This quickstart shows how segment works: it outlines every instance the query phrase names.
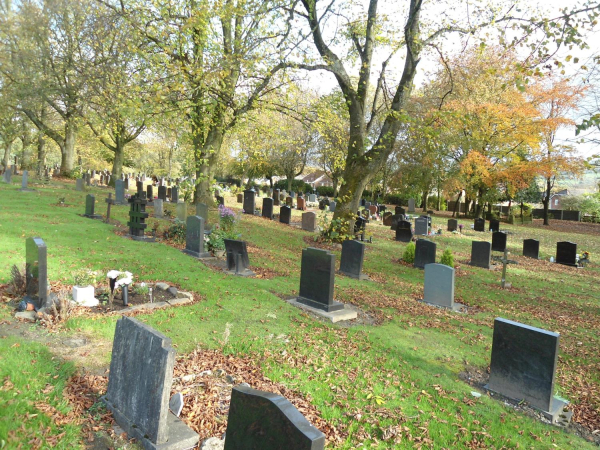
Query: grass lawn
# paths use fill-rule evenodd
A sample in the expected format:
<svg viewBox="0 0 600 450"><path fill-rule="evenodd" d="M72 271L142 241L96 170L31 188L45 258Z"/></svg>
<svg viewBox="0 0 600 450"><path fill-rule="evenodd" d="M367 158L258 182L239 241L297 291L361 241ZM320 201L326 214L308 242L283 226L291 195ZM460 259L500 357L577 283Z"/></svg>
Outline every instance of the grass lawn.
<svg viewBox="0 0 600 450"><path fill-rule="evenodd" d="M367 248L363 270L373 281L360 281L336 275L335 300L354 304L362 309L368 319L350 327L321 322L282 301L298 293L301 252L312 240L312 235L299 229L257 217L244 216L238 227L248 245L250 264L261 277L243 278L218 273L167 244L133 242L114 233L115 226L82 217L86 193L74 191L74 183L57 181L28 193L19 192L20 178L14 176L13 185L0 184L0 283L8 282L12 264L24 265L26 237L40 236L48 246L48 273L53 286L73 284L72 271L82 267L104 271L115 269L133 271L137 281L166 281L201 296L201 301L192 305L135 316L170 337L180 356L199 348L216 349L228 355L252 358L268 379L282 384L310 401L322 418L338 430L337 438L329 440L329 448L354 448L361 445L377 448L594 448L593 444L576 435L577 429L600 430L599 289L600 264L593 264L582 270L549 263L557 241L578 242L578 251L589 250L593 262L600 253L600 226L589 226L585 235L575 226L560 229L502 224L500 229L509 231L508 245L511 258L520 264L509 266L507 279L513 288L500 290L501 270L489 271L469 266L471 240L491 240L490 234L470 231L471 220L458 220L465 225L462 235L445 232L446 217L434 217L432 225L445 231L436 237L438 258L446 248L452 249L457 267L455 289L456 301L470 306L468 314L451 313L419 303L423 290L423 271L398 263L406 244L393 241L394 232L378 224L369 224L367 230L374 238ZM574 424L569 431L543 424L520 409L507 406L484 393L480 398L471 394L479 388L464 381L472 373L485 378L490 359L493 318L502 317L561 333L556 393L572 402ZM52 393L60 392L74 367L53 359L43 348L9 338L0 339L0 402L11 401L15 389L25 393L7 409L0 407L0 441L25 443L36 437L49 444L59 434L69 448L82 441L78 425L53 426L46 412L34 406L40 398L65 413L69 406L39 391L47 384L53 386ZM112 340L116 316L95 318L83 316L70 319L61 333L82 333L100 340ZM539 238L542 260L536 261L521 257L522 239ZM96 213L105 214L108 189L90 188L97 198ZM112 206L112 218L127 223L127 206ZM157 220L161 230L168 226L168 220L149 219L149 230ZM10 319L5 303L0 309L0 323ZM226 198L227 205L240 210L233 195ZM210 223L217 222L217 209L210 211ZM293 211L292 221L300 221L301 211ZM231 331L227 343L221 339L226 328ZM6 380L15 385L10 390L1 387ZM56 205L63 196L67 206ZM340 249L334 250L339 265ZM108 350L103 356L106 363L110 357Z"/></svg>

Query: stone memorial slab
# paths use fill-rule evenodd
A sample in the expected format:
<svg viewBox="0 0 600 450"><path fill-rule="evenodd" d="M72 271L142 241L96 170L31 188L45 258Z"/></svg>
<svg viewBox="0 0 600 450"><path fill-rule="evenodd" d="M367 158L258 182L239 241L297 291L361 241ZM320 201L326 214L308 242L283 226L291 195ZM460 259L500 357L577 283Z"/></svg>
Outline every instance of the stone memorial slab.
<svg viewBox="0 0 600 450"><path fill-rule="evenodd" d="M472 241L471 261L470 264L477 267L481 267L487 269L491 269L491 243L483 241Z"/></svg>
<svg viewBox="0 0 600 450"><path fill-rule="evenodd" d="M252 189L244 190L243 197L244 195L243 202L243 213L248 214L254 215L256 208L255 204L256 192Z"/></svg>
<svg viewBox="0 0 600 450"><path fill-rule="evenodd" d="M305 198L299 196L297 199L297 209L302 211L306 210Z"/></svg>
<svg viewBox="0 0 600 450"><path fill-rule="evenodd" d="M223 206L225 205L225 201L223 196L217 196L216 199L218 205L223 205Z"/></svg>
<svg viewBox="0 0 600 450"><path fill-rule="evenodd" d="M26 170L24 170L22 174L22 183L20 191L25 192L29 192L33 190L31 189L29 189L28 186L28 171Z"/></svg>
<svg viewBox="0 0 600 450"><path fill-rule="evenodd" d="M395 209L395 215L405 215L406 213L405 209L400 206L396 206Z"/></svg>
<svg viewBox="0 0 600 450"><path fill-rule="evenodd" d="M158 195L157 193L158 198L164 202L168 201L167 200L167 187L163 185L162 185L158 187Z"/></svg>
<svg viewBox="0 0 600 450"><path fill-rule="evenodd" d="M151 205L154 200L154 191L152 183L146 186L146 194L147 200L149 205Z"/></svg>
<svg viewBox="0 0 600 450"><path fill-rule="evenodd" d="M416 242L415 252L414 267L423 269L427 264L435 263L436 255L436 243L429 240L423 239L418 239Z"/></svg>
<svg viewBox="0 0 600 450"><path fill-rule="evenodd" d="M172 396L169 402L169 408L172 413L177 417L179 417L183 408L184 404L184 399L182 394L178 392Z"/></svg>
<svg viewBox="0 0 600 450"><path fill-rule="evenodd" d="M411 198L408 201L408 213L415 213L415 199Z"/></svg>
<svg viewBox="0 0 600 450"><path fill-rule="evenodd" d="M125 176L124 180L123 181L124 184L123 185L125 190L129 190L130 188L130 180L128 176ZM167 199L165 198L161 199L164 201ZM160 191L159 192L160 194Z"/></svg>
<svg viewBox="0 0 600 450"><path fill-rule="evenodd" d="M378 212L378 207L375 205L370 205L368 209L369 209L369 213L373 216L377 214Z"/></svg>
<svg viewBox="0 0 600 450"><path fill-rule="evenodd" d="M495 219L491 219L489 222L489 231L494 232L496 232L500 230L500 224L499 220Z"/></svg>
<svg viewBox="0 0 600 450"><path fill-rule="evenodd" d="M368 279L368 276L362 273L363 263L364 259L365 245L361 242L354 240L346 240L342 242L342 249L340 261L340 267L339 271L340 273L349 277L361 280Z"/></svg>
<svg viewBox="0 0 600 450"><path fill-rule="evenodd" d="M336 203L335 201L331 201L329 204L329 211L331 212L335 212L336 208Z"/></svg>
<svg viewBox="0 0 600 450"><path fill-rule="evenodd" d="M413 237L412 226L411 222L403 220L399 220L396 225L396 233L395 240L402 242L411 242Z"/></svg>
<svg viewBox="0 0 600 450"><path fill-rule="evenodd" d="M291 196L287 196L286 198L285 196L285 205L291 207L293 207L293 198Z"/></svg>
<svg viewBox="0 0 600 450"><path fill-rule="evenodd" d="M204 220L205 227L207 226L208 222L208 214L209 210L208 205L207 205L203 203L197 203L196 206L196 216L201 216Z"/></svg>
<svg viewBox="0 0 600 450"><path fill-rule="evenodd" d="M425 273L424 278L424 297L423 301L430 304L455 310L459 309L462 305L454 302L455 270L451 267L442 264L432 263L424 266Z"/></svg>
<svg viewBox="0 0 600 450"><path fill-rule="evenodd" d="M92 194L88 194L86 197L86 205L85 212L84 216L89 218L96 219L100 219L103 217L95 214L95 196Z"/></svg>
<svg viewBox="0 0 600 450"><path fill-rule="evenodd" d="M525 239L523 242L523 256L536 259L539 259L539 248L540 244L538 240L532 239Z"/></svg>
<svg viewBox="0 0 600 450"><path fill-rule="evenodd" d="M309 194L308 199L309 202L312 203L316 203L317 201L317 196L314 194Z"/></svg>
<svg viewBox="0 0 600 450"><path fill-rule="evenodd" d="M306 419L288 400L277 394L256 390L242 385L233 387L228 418L224 450L323 450L326 441L325 435L309 423Z"/></svg>
<svg viewBox="0 0 600 450"><path fill-rule="evenodd" d="M48 298L47 258L47 249L46 245L42 239L38 237L31 237L26 239L26 298L31 300L36 305L38 309L47 306Z"/></svg>
<svg viewBox="0 0 600 450"><path fill-rule="evenodd" d="M291 219L291 207L287 206L281 206L280 209L280 213L279 220L281 223L288 224L289 226Z"/></svg>
<svg viewBox="0 0 600 450"><path fill-rule="evenodd" d="M397 227L398 222L402 221L406 221L405 215L401 214L396 214L391 217L391 226L390 224L391 229L395 231Z"/></svg>
<svg viewBox="0 0 600 450"><path fill-rule="evenodd" d="M237 240L224 239L227 261L227 272L233 274L243 276L251 276L255 273L248 269L249 265L249 261L246 242Z"/></svg>
<svg viewBox="0 0 600 450"><path fill-rule="evenodd" d="M483 232L485 231L485 220L481 218L478 218L474 220L474 231Z"/></svg>
<svg viewBox="0 0 600 450"><path fill-rule="evenodd" d="M273 205L276 206L280 206L280 190L278 189L274 189L273 192L273 201L274 199Z"/></svg>
<svg viewBox="0 0 600 450"><path fill-rule="evenodd" d="M383 225L386 226L392 226L392 218L393 216L391 212L384 212L383 215Z"/></svg>
<svg viewBox="0 0 600 450"><path fill-rule="evenodd" d="M120 179L116 179L118 180L115 180L115 204L121 205L126 204L125 197L124 181Z"/></svg>
<svg viewBox="0 0 600 450"><path fill-rule="evenodd" d="M176 186L175 186L171 188L171 202L174 203L178 203L179 199L178 195L179 193L179 188Z"/></svg>
<svg viewBox="0 0 600 450"><path fill-rule="evenodd" d="M164 215L164 209L163 200L159 198L154 201L154 217L158 218L162 218Z"/></svg>
<svg viewBox="0 0 600 450"><path fill-rule="evenodd" d="M198 435L173 414L169 412L169 399L172 383L175 351L171 346L171 340L162 334L136 319L124 316L117 321L114 337L107 392L103 399L108 409L112 412L116 422L132 437L138 439L145 449L176 450L194 447L199 441Z"/></svg>
<svg viewBox="0 0 600 450"><path fill-rule="evenodd" d="M561 242L557 242L556 262L565 265L570 266L577 267L577 244L570 242L565 241Z"/></svg>
<svg viewBox="0 0 600 450"><path fill-rule="evenodd" d="M302 229L306 231L313 232L315 232L317 227L316 222L317 224L317 218L315 213L313 212L306 212L302 214Z"/></svg>
<svg viewBox="0 0 600 450"><path fill-rule="evenodd" d="M204 242L204 232L205 226L204 219L199 216L188 216L186 222L186 247L183 252L196 258L204 258L212 256L209 252L205 251Z"/></svg>
<svg viewBox="0 0 600 450"><path fill-rule="evenodd" d="M415 219L415 230L414 234L417 235L428 235L429 233L429 221L427 217L419 217Z"/></svg>
<svg viewBox="0 0 600 450"><path fill-rule="evenodd" d="M83 191L84 180L83 178L80 178L76 179L76 191Z"/></svg>
<svg viewBox="0 0 600 450"><path fill-rule="evenodd" d="M506 248L507 244L507 239L508 235L504 232L496 231L492 233L492 251L504 252Z"/></svg>
<svg viewBox="0 0 600 450"><path fill-rule="evenodd" d="M3 177L3 182L10 184L12 183L12 170L9 169L11 168L7 168L4 170Z"/></svg>
<svg viewBox="0 0 600 450"><path fill-rule="evenodd" d="M302 251L300 287L299 295L297 301L315 308L330 312L344 309L344 305L333 300L335 269L335 255L327 251L314 248L308 248Z"/></svg>
<svg viewBox="0 0 600 450"><path fill-rule="evenodd" d="M236 196L237 203L243 203L244 198L244 194L240 193Z"/></svg>
<svg viewBox="0 0 600 450"><path fill-rule="evenodd" d="M187 218L187 204L183 202L180 202L176 204L176 216L178 220L182 222L186 222Z"/></svg>
<svg viewBox="0 0 600 450"><path fill-rule="evenodd" d="M489 384L485 388L518 401L525 400L533 407L542 411L545 416L554 422L562 412L567 403L553 396L555 389L554 385L559 346L559 334L538 328L501 318L495 318L494 326Z"/></svg>
<svg viewBox="0 0 600 450"><path fill-rule="evenodd" d="M458 221L455 219L450 219L448 220L447 231L449 231L450 232L458 230Z"/></svg>
<svg viewBox="0 0 600 450"><path fill-rule="evenodd" d="M262 213L262 217L268 218L270 220L274 219L273 218L273 206L274 202L272 198L266 197L267 198L263 198L262 210L261 215Z"/></svg>

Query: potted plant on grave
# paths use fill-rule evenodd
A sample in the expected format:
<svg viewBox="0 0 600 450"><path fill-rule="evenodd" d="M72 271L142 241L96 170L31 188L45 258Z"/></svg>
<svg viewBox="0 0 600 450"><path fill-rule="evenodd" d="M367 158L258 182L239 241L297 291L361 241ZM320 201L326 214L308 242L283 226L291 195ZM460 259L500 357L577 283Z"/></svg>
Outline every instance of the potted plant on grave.
<svg viewBox="0 0 600 450"><path fill-rule="evenodd" d="M95 297L95 286L97 279L97 273L88 269L82 269L74 273L74 285L72 289L72 296L74 301L81 306L91 307L93 306L97 306L99 302Z"/></svg>
<svg viewBox="0 0 600 450"><path fill-rule="evenodd" d="M132 273L125 271L112 270L107 273L107 277L109 278L109 306L113 306L112 305L114 298L114 292L117 288L122 287L124 305L127 305L128 291L128 286L132 283L133 279Z"/></svg>
<svg viewBox="0 0 600 450"><path fill-rule="evenodd" d="M206 239L209 250L213 253L214 256L221 257L225 255L225 248L224 239L237 239L241 236L236 231L236 227L237 221L235 212L230 208L223 205L219 205L219 224L215 226Z"/></svg>

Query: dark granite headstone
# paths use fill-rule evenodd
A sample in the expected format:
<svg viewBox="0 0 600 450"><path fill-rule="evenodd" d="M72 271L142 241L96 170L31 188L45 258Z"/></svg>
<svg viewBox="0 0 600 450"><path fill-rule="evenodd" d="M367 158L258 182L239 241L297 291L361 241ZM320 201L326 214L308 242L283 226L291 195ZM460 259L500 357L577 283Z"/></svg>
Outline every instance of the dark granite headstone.
<svg viewBox="0 0 600 450"><path fill-rule="evenodd" d="M508 235L504 232L496 231L492 233L492 251L504 252L506 248L507 244L507 239Z"/></svg>
<svg viewBox="0 0 600 450"><path fill-rule="evenodd" d="M577 244L575 243L563 241L563 242L557 242L556 262L560 264L577 267L577 257L576 259L577 251Z"/></svg>
<svg viewBox="0 0 600 450"><path fill-rule="evenodd" d="M485 231L485 220L481 218L478 218L474 220L474 231L483 232Z"/></svg>
<svg viewBox="0 0 600 450"><path fill-rule="evenodd" d="M96 215L95 212L95 196L92 194L88 194L86 197L86 203L85 212L84 216L89 218L96 219L100 219L101 217L100 215Z"/></svg>
<svg viewBox="0 0 600 450"><path fill-rule="evenodd" d="M162 185L158 187L158 199L161 199L164 203L167 199L167 190L166 186Z"/></svg>
<svg viewBox="0 0 600 450"><path fill-rule="evenodd" d="M450 219L448 220L447 231L451 232L454 231L456 231L458 228L458 221L455 219Z"/></svg>
<svg viewBox="0 0 600 450"><path fill-rule="evenodd" d="M498 232L500 228L500 224L499 220L495 219L491 219L489 222L489 231L494 232Z"/></svg>
<svg viewBox="0 0 600 450"><path fill-rule="evenodd" d="M301 413L288 401L283 397L274 393L264 392L240 385L233 387L228 418L224 450L323 450L325 443L325 436L307 421Z"/></svg>
<svg viewBox="0 0 600 450"><path fill-rule="evenodd" d="M527 239L523 241L523 256L530 257L530 258L539 259L539 241L534 239Z"/></svg>
<svg viewBox="0 0 600 450"><path fill-rule="evenodd" d="M246 242L237 240L224 239L227 261L227 271L234 274L244 276L253 275L254 273L248 269L249 265L249 261Z"/></svg>
<svg viewBox="0 0 600 450"><path fill-rule="evenodd" d="M425 265L435 263L436 255L436 243L425 239L418 239L416 242L415 253L415 257L413 265L417 268L424 268Z"/></svg>
<svg viewBox="0 0 600 450"><path fill-rule="evenodd" d="M117 321L114 337L107 392L103 399L108 409L112 412L116 422L131 436L139 440L145 449L181 449L193 447L198 443L198 435L173 414L169 412L169 402L175 357L175 351L171 346L171 340L162 334L136 319L124 316Z"/></svg>
<svg viewBox="0 0 600 450"><path fill-rule="evenodd" d="M178 198L179 188L176 186L175 186L171 188L171 202L174 203L178 203L179 197Z"/></svg>
<svg viewBox="0 0 600 450"><path fill-rule="evenodd" d="M362 273L363 262L364 258L365 244L354 240L346 240L342 242L342 249L340 261L340 268L339 272L347 276L361 280L369 278L366 275Z"/></svg>
<svg viewBox="0 0 600 450"><path fill-rule="evenodd" d="M291 218L291 208L288 206L281 206L280 209L280 216L279 220L281 223L290 224Z"/></svg>
<svg viewBox="0 0 600 450"><path fill-rule="evenodd" d="M216 200L218 205L223 205L223 206L225 205L225 201L223 196L216 196Z"/></svg>
<svg viewBox="0 0 600 450"><path fill-rule="evenodd" d="M406 213L405 209L400 206L396 206L395 209L395 215L405 215Z"/></svg>
<svg viewBox="0 0 600 450"><path fill-rule="evenodd" d="M425 265L424 286L424 297L423 301L438 306L454 309L454 290L455 270L451 267L441 264L431 263Z"/></svg>
<svg viewBox="0 0 600 450"><path fill-rule="evenodd" d="M417 235L425 235L425 236L429 234L429 221L427 217L419 217L415 219L415 230L414 234Z"/></svg>
<svg viewBox="0 0 600 450"><path fill-rule="evenodd" d="M384 212L383 215L383 225L386 226L391 226L392 224L392 218L393 216L391 212Z"/></svg>
<svg viewBox="0 0 600 450"><path fill-rule="evenodd" d="M274 199L273 205L276 206L280 206L280 190L278 189L274 189L273 192L273 201Z"/></svg>
<svg viewBox="0 0 600 450"><path fill-rule="evenodd" d="M411 222L406 221L402 220L397 222L396 227L396 233L395 240L402 242L411 242L413 237L412 226Z"/></svg>
<svg viewBox="0 0 600 450"><path fill-rule="evenodd" d="M314 248L302 249L300 288L298 302L329 312L336 311L344 309L344 304L333 301L335 269L335 255L327 251Z"/></svg>
<svg viewBox="0 0 600 450"><path fill-rule="evenodd" d="M244 190L243 197L243 213L248 214L254 215L256 209L255 204L256 192L252 189Z"/></svg>
<svg viewBox="0 0 600 450"><path fill-rule="evenodd" d="M211 256L209 252L205 252L204 243L204 230L205 226L203 217L197 216L189 216L186 220L186 247L183 252L197 258L203 258Z"/></svg>
<svg viewBox="0 0 600 450"><path fill-rule="evenodd" d="M501 318L495 318L494 327L489 382L487 388L515 400L524 400L534 407L542 411L546 417L554 419L563 409L566 403L554 397L554 384L559 345L559 334Z"/></svg>
<svg viewBox="0 0 600 450"><path fill-rule="evenodd" d="M153 202L154 198L153 184L149 184L146 188L146 194L147 200L149 203Z"/></svg>
<svg viewBox="0 0 600 450"><path fill-rule="evenodd" d="M316 231L316 214L313 212L306 212L302 214L302 229L306 231L312 232Z"/></svg>
<svg viewBox="0 0 600 450"><path fill-rule="evenodd" d="M262 217L268 218L270 220L274 219L273 218L273 204L274 202L272 198L266 197L264 199L263 197L262 212Z"/></svg>
<svg viewBox="0 0 600 450"><path fill-rule="evenodd" d="M366 230L366 225L369 221L367 219L357 215L354 226L354 230L353 230L355 235L361 233L359 234L364 234Z"/></svg>
<svg viewBox="0 0 600 450"><path fill-rule="evenodd" d="M240 193L238 193L236 197L237 203L243 203L244 198L244 194Z"/></svg>
<svg viewBox="0 0 600 450"><path fill-rule="evenodd" d="M47 248L43 240L38 237L31 237L26 239L26 294L28 298L35 302L36 306L39 308L46 306L48 298L47 260Z"/></svg>
<svg viewBox="0 0 600 450"><path fill-rule="evenodd" d="M472 241L471 261L470 264L474 266L483 268L490 269L491 265L491 243L483 241Z"/></svg>
<svg viewBox="0 0 600 450"><path fill-rule="evenodd" d="M391 229L395 231L397 227L398 222L406 220L405 215L401 214L396 214L392 216L391 217L391 223L390 225Z"/></svg>

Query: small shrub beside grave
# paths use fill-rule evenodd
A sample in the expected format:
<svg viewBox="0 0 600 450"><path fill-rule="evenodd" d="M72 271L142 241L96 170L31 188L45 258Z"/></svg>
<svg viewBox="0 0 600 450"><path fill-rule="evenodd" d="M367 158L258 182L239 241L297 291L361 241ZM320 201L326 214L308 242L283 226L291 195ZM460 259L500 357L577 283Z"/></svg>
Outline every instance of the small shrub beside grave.
<svg viewBox="0 0 600 450"><path fill-rule="evenodd" d="M454 268L454 258L452 252L448 247L447 249L445 249L440 259L440 263L448 266Z"/></svg>
<svg viewBox="0 0 600 450"><path fill-rule="evenodd" d="M402 261L409 264L413 264L415 259L415 255L416 245L414 242L409 242L406 247L403 254L402 259Z"/></svg>

